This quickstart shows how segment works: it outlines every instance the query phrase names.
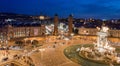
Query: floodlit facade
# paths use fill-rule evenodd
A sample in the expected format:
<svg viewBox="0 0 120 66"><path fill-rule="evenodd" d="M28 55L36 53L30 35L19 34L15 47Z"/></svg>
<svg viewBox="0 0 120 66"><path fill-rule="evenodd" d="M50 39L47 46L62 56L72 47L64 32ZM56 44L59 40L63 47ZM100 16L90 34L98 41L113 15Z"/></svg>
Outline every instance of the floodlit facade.
<svg viewBox="0 0 120 66"><path fill-rule="evenodd" d="M97 31L98 31L97 28L87 28L81 27L83 28L79 28L79 30L78 34L85 35L96 35ZM109 30L109 36L112 37L120 37L120 30Z"/></svg>
<svg viewBox="0 0 120 66"><path fill-rule="evenodd" d="M35 37L33 36L39 36L44 35L45 31L45 25L35 26L20 26L18 27L10 25L7 25L1 28L0 29L0 40L9 40L14 38L25 37L33 37L31 36Z"/></svg>

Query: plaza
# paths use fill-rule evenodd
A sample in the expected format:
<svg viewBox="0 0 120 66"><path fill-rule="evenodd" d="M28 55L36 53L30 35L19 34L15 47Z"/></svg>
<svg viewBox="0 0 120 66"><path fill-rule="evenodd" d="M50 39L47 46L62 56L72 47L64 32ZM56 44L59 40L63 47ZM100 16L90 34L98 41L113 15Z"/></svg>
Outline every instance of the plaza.
<svg viewBox="0 0 120 66"><path fill-rule="evenodd" d="M25 66L29 66L30 65L26 62L29 61L36 66L80 66L80 65L68 59L64 54L64 49L68 47L73 45L77 45L82 44L80 45L89 44L93 44L95 42L96 38L96 36L84 36L76 35L71 38L73 39L65 40L61 39L57 39L58 36L51 36L39 37L35 37L27 38L26 42L28 40L32 40L36 38L36 40L40 41L40 45L41 43L42 45L34 47L32 47L32 48L30 46L26 45L25 48L31 48L31 49L26 49L26 52L24 48L21 49L23 50L9 50L10 54L7 56L5 57L8 57L8 60L3 62L0 62L0 63L4 63L1 65L5 65L9 62L10 63L9 61L13 60L13 61L15 60L16 62L14 63L20 64L18 63L25 65ZM117 42L119 43L120 39L118 38L108 38L111 42L116 43L114 42L118 43ZM13 58L11 58L15 56L13 55L18 55L18 57L20 56L20 58ZM30 61L30 59L27 59L23 57L29 57L33 60ZM1 60L6 56L2 57L2 56L1 54ZM26 38L21 39L23 40Z"/></svg>

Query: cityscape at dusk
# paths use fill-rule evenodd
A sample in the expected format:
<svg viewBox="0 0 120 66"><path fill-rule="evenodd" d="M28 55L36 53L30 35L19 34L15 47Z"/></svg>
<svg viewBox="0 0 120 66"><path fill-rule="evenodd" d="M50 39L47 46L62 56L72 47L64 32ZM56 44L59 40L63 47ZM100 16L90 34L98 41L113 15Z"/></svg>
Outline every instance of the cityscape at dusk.
<svg viewBox="0 0 120 66"><path fill-rule="evenodd" d="M0 3L0 66L120 66L120 4L119 6L120 0L50 0L1 0Z"/></svg>

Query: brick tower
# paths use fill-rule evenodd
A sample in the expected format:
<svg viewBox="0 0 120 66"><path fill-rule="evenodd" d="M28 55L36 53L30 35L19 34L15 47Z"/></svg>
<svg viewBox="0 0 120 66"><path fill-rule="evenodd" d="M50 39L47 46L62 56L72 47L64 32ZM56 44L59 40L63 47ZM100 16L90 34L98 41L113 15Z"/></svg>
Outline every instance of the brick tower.
<svg viewBox="0 0 120 66"><path fill-rule="evenodd" d="M59 21L58 16L59 15L55 14L54 19L54 30L53 35L58 35L58 23Z"/></svg>
<svg viewBox="0 0 120 66"><path fill-rule="evenodd" d="M68 29L69 36L73 31L73 16L71 14L68 19L68 27L69 31Z"/></svg>

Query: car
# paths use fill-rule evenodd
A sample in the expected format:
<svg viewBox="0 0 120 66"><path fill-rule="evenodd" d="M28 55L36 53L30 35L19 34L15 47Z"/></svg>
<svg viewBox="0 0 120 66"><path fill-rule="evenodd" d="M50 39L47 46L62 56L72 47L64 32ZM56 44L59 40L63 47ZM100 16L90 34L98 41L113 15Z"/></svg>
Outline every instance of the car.
<svg viewBox="0 0 120 66"><path fill-rule="evenodd" d="M7 61L8 59L8 57L4 58L3 57L2 61Z"/></svg>

